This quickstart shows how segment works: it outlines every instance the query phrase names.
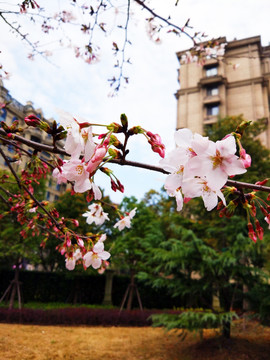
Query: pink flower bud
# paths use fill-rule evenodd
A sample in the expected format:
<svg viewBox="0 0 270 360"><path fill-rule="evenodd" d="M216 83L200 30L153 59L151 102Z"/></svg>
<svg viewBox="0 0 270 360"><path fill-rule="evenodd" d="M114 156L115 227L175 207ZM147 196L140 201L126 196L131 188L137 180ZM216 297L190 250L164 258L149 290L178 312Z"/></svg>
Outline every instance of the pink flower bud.
<svg viewBox="0 0 270 360"><path fill-rule="evenodd" d="M124 187L118 179L117 180L118 190L123 193L124 193Z"/></svg>
<svg viewBox="0 0 270 360"><path fill-rule="evenodd" d="M101 162L106 154L107 150L107 148L105 147L98 147L100 148L96 148L95 154L93 156L90 161L93 163L100 161Z"/></svg>
<svg viewBox="0 0 270 360"><path fill-rule="evenodd" d="M256 233L259 239L262 240L263 238L264 233L263 229L260 225L259 221L257 219L255 222L256 229Z"/></svg>
<svg viewBox="0 0 270 360"><path fill-rule="evenodd" d="M248 235L250 239L256 243L257 239L257 237L254 231L253 227L251 223L249 223L247 224L248 228Z"/></svg>
<svg viewBox="0 0 270 360"><path fill-rule="evenodd" d="M25 117L25 123L29 126L37 127L40 124L41 120L36 116L32 114L27 117Z"/></svg>
<svg viewBox="0 0 270 360"><path fill-rule="evenodd" d="M161 137L157 134L154 134L148 131L148 132L146 133L149 138L148 142L151 146L152 150L157 153L163 158L165 157L165 147L162 143Z"/></svg>
<svg viewBox="0 0 270 360"><path fill-rule="evenodd" d="M77 227L79 226L79 221L75 219L73 219L71 220L73 224Z"/></svg>
<svg viewBox="0 0 270 360"><path fill-rule="evenodd" d="M117 184L113 181L115 180L111 179L111 186L112 190L116 192L117 190Z"/></svg>
<svg viewBox="0 0 270 360"><path fill-rule="evenodd" d="M80 238L78 238L77 242L80 247L84 247L84 243L82 239Z"/></svg>

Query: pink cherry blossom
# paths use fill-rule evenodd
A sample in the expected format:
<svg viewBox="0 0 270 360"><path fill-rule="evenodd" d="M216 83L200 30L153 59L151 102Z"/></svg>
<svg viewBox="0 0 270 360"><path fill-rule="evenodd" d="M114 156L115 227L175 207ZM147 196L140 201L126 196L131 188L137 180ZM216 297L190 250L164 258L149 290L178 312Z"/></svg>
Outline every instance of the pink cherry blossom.
<svg viewBox="0 0 270 360"><path fill-rule="evenodd" d="M105 140L103 144L101 145L97 145L94 150L94 152L91 158L88 163L87 168L87 170L90 174L94 172L98 167L103 160L107 152L108 148L108 141Z"/></svg>
<svg viewBox="0 0 270 360"><path fill-rule="evenodd" d="M210 211L215 207L217 206L218 202L218 196L222 201L225 207L226 203L225 198L220 189L216 188L211 188L208 183L205 176L204 178L195 177L193 178L188 178L183 181L182 190L185 195L185 197L190 198L200 197L201 196L204 202L204 204L207 210Z"/></svg>
<svg viewBox="0 0 270 360"><path fill-rule="evenodd" d="M61 183L65 183L67 182L67 178L65 176L62 171L62 168L60 171L59 168L55 168L52 173L52 176L57 179L57 183L59 184ZM65 161L64 163L66 163Z"/></svg>
<svg viewBox="0 0 270 360"><path fill-rule="evenodd" d="M197 153L202 153L207 149L209 145L209 141L207 137L204 137L198 134L194 134L188 129L179 129L175 134L175 142L177 147L169 153L165 159L160 160L160 164L163 169L171 173L165 180L165 188L169 194L175 193L175 191L181 187L183 179L187 170L187 165L191 159L197 156Z"/></svg>
<svg viewBox="0 0 270 360"><path fill-rule="evenodd" d="M236 149L236 145L235 140L233 136L229 136L221 141L214 142L209 140L209 145L207 149L201 153L189 160L189 171L196 176L206 176L210 188L221 188L226 182L229 176L233 176L238 174L242 174L246 172L246 170L241 160L235 155Z"/></svg>
<svg viewBox="0 0 270 360"><path fill-rule="evenodd" d="M86 164L80 160L75 158L71 158L68 162L64 163L64 164L62 168L63 172L63 175L67 180L75 182L74 187L74 191L80 193L82 193L92 188L92 185L89 178L89 174L86 170Z"/></svg>
<svg viewBox="0 0 270 360"><path fill-rule="evenodd" d="M246 152L244 148L243 147L240 151L240 158L242 161L245 168L249 168L251 165L251 156L248 154Z"/></svg>

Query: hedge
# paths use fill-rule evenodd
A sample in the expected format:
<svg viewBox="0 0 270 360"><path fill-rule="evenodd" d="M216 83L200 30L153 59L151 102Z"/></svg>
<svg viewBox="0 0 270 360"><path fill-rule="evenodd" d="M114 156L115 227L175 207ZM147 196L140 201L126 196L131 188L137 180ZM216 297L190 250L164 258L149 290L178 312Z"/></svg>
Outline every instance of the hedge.
<svg viewBox="0 0 270 360"><path fill-rule="evenodd" d="M50 273L34 271L27 271L21 270L19 278L21 285L23 303L32 302L53 302L88 304L98 305L102 303L104 297L105 283L106 279L105 275L92 275L85 273L80 273L58 272ZM175 307L184 306L179 300L171 297L162 289L159 291L139 282L138 287L142 302L144 308L151 309L171 309ZM112 296L112 305L119 307L129 283L129 277L115 275L113 279ZM14 277L14 271L0 271L0 298ZM136 296L134 296L133 307L139 307Z"/></svg>
<svg viewBox="0 0 270 360"><path fill-rule="evenodd" d="M120 312L118 309L90 309L82 307L78 308L70 308L49 310L17 309L12 309L0 308L0 323L15 323L41 325L72 325L99 326L97 325L106 326L152 326L152 321L150 316L162 312L155 310L157 311L146 310L142 311L138 310L132 310L130 311L124 310ZM174 310L169 313L176 313Z"/></svg>

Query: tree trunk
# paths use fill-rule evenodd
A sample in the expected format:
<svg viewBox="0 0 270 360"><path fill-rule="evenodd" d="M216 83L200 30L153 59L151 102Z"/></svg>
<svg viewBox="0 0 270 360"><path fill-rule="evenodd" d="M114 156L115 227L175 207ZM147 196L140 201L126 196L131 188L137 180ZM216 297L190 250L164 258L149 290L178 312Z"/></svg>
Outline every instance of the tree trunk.
<svg viewBox="0 0 270 360"><path fill-rule="evenodd" d="M134 293L134 289L135 285L134 280L135 275L133 271L131 271L130 291L129 294L127 305L127 310L131 310L132 306L132 304Z"/></svg>
<svg viewBox="0 0 270 360"><path fill-rule="evenodd" d="M231 333L231 322L229 321L224 322L226 321L224 321L222 325L222 336L227 339L230 339Z"/></svg>
<svg viewBox="0 0 270 360"><path fill-rule="evenodd" d="M105 305L112 305L112 288L113 280L114 270L107 269L105 272L106 277L105 288L105 292L103 302L102 304Z"/></svg>
<svg viewBox="0 0 270 360"><path fill-rule="evenodd" d="M9 309L13 309L14 308L14 304L16 292L17 291L18 298L20 299L20 295L19 290L20 292L19 283L19 267L20 266L16 265L14 278L12 282L12 287L10 299L9 304ZM20 308L20 304L19 302L19 306Z"/></svg>

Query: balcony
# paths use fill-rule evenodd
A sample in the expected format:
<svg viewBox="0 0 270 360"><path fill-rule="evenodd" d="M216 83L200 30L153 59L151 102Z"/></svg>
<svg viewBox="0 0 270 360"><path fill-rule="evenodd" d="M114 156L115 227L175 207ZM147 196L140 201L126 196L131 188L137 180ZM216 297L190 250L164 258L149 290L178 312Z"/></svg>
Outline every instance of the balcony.
<svg viewBox="0 0 270 360"><path fill-rule="evenodd" d="M212 76L208 76L201 78L199 82L198 81L198 85L203 86L217 84L222 83L226 83L226 78L220 75L216 75Z"/></svg>
<svg viewBox="0 0 270 360"><path fill-rule="evenodd" d="M218 120L218 116L216 115L207 115L204 119L204 120L203 124L205 125L209 125L217 122Z"/></svg>
<svg viewBox="0 0 270 360"><path fill-rule="evenodd" d="M212 104L216 103L217 104L221 102L220 96L218 95L211 95L204 97L203 102L203 104Z"/></svg>

